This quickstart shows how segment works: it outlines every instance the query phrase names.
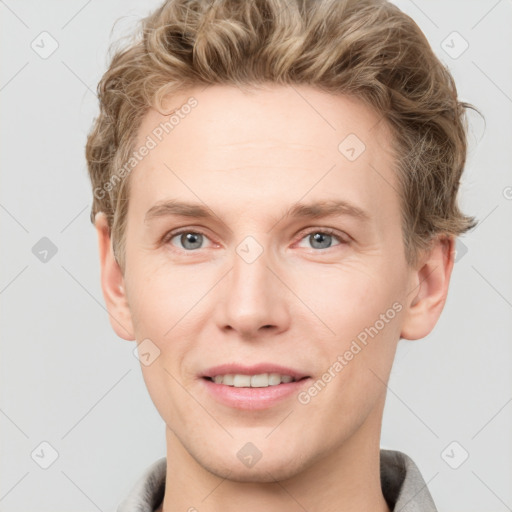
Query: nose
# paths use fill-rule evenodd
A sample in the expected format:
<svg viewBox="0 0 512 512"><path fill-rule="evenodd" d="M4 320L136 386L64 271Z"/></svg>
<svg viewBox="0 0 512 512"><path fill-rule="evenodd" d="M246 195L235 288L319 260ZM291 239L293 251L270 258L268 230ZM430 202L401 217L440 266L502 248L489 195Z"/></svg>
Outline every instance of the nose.
<svg viewBox="0 0 512 512"><path fill-rule="evenodd" d="M289 297L290 293L283 282L282 276L278 277L279 273L277 266L265 249L253 262L242 252L234 252L232 261L233 265L231 270L222 281L222 292L216 310L216 322L219 328L225 331L236 331L241 338L252 339L267 332L274 335L288 329L290 322Z"/></svg>

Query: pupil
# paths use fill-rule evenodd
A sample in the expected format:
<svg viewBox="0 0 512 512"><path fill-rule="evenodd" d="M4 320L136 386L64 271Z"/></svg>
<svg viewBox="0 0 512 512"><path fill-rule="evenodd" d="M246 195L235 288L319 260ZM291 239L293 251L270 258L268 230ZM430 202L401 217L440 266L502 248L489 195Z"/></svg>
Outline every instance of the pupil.
<svg viewBox="0 0 512 512"><path fill-rule="evenodd" d="M312 235L312 246L317 248L328 248L330 244L329 244L331 237L331 235L320 233L315 233ZM316 244L314 243L319 243L320 247L314 245Z"/></svg>
<svg viewBox="0 0 512 512"><path fill-rule="evenodd" d="M197 233L186 233L181 236L181 242L183 246L187 249L195 249L201 246L201 239L202 235Z"/></svg>

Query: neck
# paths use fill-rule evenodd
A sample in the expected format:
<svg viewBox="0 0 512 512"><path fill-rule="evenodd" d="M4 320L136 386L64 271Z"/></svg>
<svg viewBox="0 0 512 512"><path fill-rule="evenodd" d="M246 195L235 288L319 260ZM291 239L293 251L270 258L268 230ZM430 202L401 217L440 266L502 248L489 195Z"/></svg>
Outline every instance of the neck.
<svg viewBox="0 0 512 512"><path fill-rule="evenodd" d="M367 422L349 439L336 449L304 466L302 471L284 480L261 482L240 482L214 474L198 463L185 449L173 432L166 430L167 450L167 470L164 502L157 512L189 511L194 512L211 512L243 510L247 512L259 512L263 510L270 512L317 510L328 512L359 512L363 510L372 510L376 512L391 512L382 494L380 475L380 421L371 421Z"/></svg>

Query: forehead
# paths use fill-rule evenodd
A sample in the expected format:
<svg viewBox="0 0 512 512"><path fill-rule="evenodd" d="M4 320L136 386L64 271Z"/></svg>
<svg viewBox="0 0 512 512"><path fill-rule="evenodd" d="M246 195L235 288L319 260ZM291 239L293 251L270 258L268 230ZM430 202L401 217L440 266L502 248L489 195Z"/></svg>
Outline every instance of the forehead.
<svg viewBox="0 0 512 512"><path fill-rule="evenodd" d="M368 212L375 220L394 217L395 222L399 206L390 132L378 114L355 98L330 94L308 86L274 86L245 91L229 86L211 86L202 89L196 88L173 96L165 106L167 111L178 110L173 116L163 116L153 108L148 111L139 129L136 147L152 146L131 174L130 201L135 200L146 210L169 197L205 203L210 207L235 210L241 206L265 204L265 210L275 206L277 212L302 199L303 203L319 200L347 200Z"/></svg>

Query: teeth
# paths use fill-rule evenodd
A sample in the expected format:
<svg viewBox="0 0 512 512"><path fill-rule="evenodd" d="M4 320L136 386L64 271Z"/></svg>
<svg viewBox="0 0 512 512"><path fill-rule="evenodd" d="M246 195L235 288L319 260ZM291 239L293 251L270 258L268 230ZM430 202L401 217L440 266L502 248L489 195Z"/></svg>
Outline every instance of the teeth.
<svg viewBox="0 0 512 512"><path fill-rule="evenodd" d="M292 376L286 375L281 375L277 373L251 375L236 374L218 375L214 376L212 380L216 383L237 387L265 387L278 385L282 383L288 383L295 380Z"/></svg>
<svg viewBox="0 0 512 512"><path fill-rule="evenodd" d="M247 375L242 375L236 374L235 376L234 374L234 379L233 383L234 387L250 387L251 385L251 376Z"/></svg>
<svg viewBox="0 0 512 512"><path fill-rule="evenodd" d="M275 373L270 373L268 379L268 384L271 385L277 385L281 383L281 377L280 375Z"/></svg>

